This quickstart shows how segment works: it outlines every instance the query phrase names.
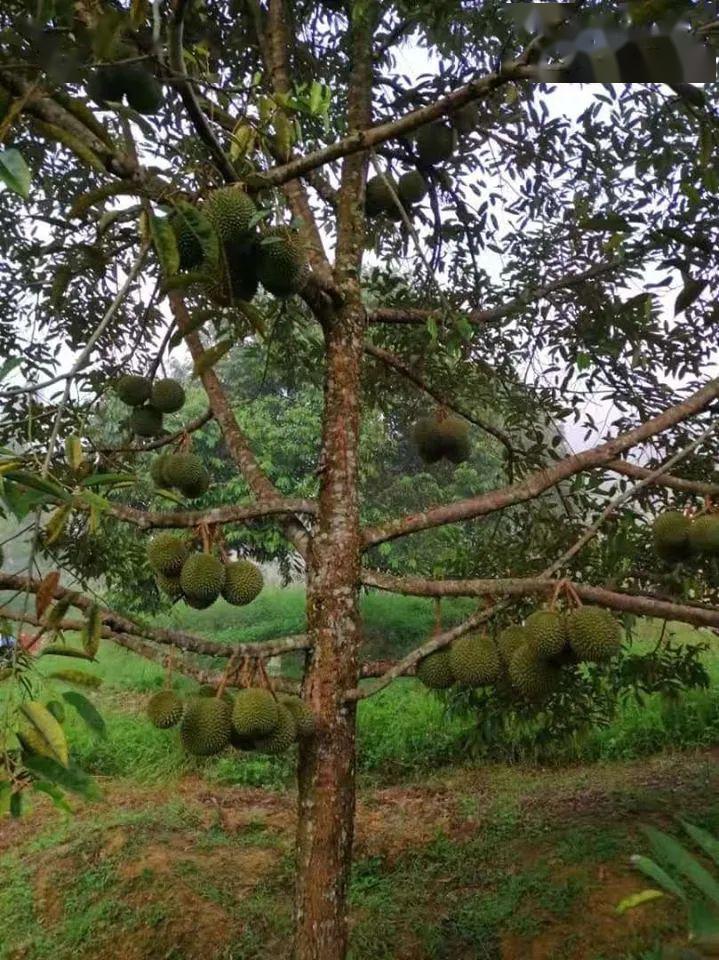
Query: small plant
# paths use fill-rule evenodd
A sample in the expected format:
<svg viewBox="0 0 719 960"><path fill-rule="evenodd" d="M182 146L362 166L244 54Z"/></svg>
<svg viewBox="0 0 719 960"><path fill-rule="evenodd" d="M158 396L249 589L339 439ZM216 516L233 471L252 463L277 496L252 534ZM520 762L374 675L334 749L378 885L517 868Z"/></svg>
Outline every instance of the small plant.
<svg viewBox="0 0 719 960"><path fill-rule="evenodd" d="M719 955L719 878L703 866L682 842L674 837L653 827L647 826L642 828L649 841L654 859L638 854L631 857L631 863L657 885L627 898L618 905L617 910L622 913L656 899L669 895L682 901L687 910L688 945L683 947L665 946L660 955L663 960L698 960ZM683 828L703 854L719 867L719 840L703 829L682 820Z"/></svg>

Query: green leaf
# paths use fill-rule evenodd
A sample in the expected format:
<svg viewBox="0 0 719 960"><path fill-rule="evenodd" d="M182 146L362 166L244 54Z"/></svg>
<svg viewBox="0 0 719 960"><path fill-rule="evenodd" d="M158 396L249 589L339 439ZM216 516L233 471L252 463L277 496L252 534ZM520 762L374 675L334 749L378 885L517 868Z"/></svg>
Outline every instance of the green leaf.
<svg viewBox="0 0 719 960"><path fill-rule="evenodd" d="M62 503L51 515L46 525L45 530L44 542L46 546L51 545L59 539L65 531L67 523L73 509L73 503Z"/></svg>
<svg viewBox="0 0 719 960"><path fill-rule="evenodd" d="M40 656L62 656L87 660L92 661L96 659L85 651L59 644L51 644L42 649Z"/></svg>
<svg viewBox="0 0 719 960"><path fill-rule="evenodd" d="M79 495L79 499L87 504L91 507L101 512L105 511L110 508L111 504L107 499L95 493L88 489L83 489L82 493Z"/></svg>
<svg viewBox="0 0 719 960"><path fill-rule="evenodd" d="M128 484L135 483L137 479L136 475L124 473L106 473L104 474L96 474L86 477L80 482L80 486L84 487L107 486L118 484ZM105 501L108 506L110 505Z"/></svg>
<svg viewBox="0 0 719 960"><path fill-rule="evenodd" d="M219 342L202 353L195 361L193 367L193 376L199 376L210 369L230 350L233 345L233 340L226 339Z"/></svg>
<svg viewBox="0 0 719 960"><path fill-rule="evenodd" d="M74 471L78 470L84 461L84 454L80 437L73 433L65 439L65 454L66 460L70 468Z"/></svg>
<svg viewBox="0 0 719 960"><path fill-rule="evenodd" d="M73 764L63 767L51 759L37 755L24 757L24 764L31 772L39 774L43 779L56 784L71 792L79 794L88 800L95 800L100 799L101 793L96 783L90 776Z"/></svg>
<svg viewBox="0 0 719 960"><path fill-rule="evenodd" d="M719 866L719 840L706 831L688 822L681 820L682 825L687 832L702 850Z"/></svg>
<svg viewBox="0 0 719 960"><path fill-rule="evenodd" d="M12 787L10 783L4 780L0 782L0 818L8 814L10 807L10 801L12 793Z"/></svg>
<svg viewBox="0 0 719 960"><path fill-rule="evenodd" d="M99 648L102 626L102 618L100 609L97 603L93 603L89 609L81 633L81 641L84 649L88 656L92 658L96 657Z"/></svg>
<svg viewBox="0 0 719 960"><path fill-rule="evenodd" d="M16 357L14 358L10 358L5 361L0 368L0 382L4 380L12 371L22 364L24 358Z"/></svg>
<svg viewBox="0 0 719 960"><path fill-rule="evenodd" d="M44 705L36 701L29 701L20 705L20 712L28 722L32 731L39 737L43 747L49 755L64 767L68 766L68 748L64 733L60 725Z"/></svg>
<svg viewBox="0 0 719 960"><path fill-rule="evenodd" d="M103 682L102 678L85 672L80 670L74 670L67 669L52 672L49 676L50 678L77 685L92 688L97 688L101 686Z"/></svg>
<svg viewBox="0 0 719 960"><path fill-rule="evenodd" d="M179 201L174 204L175 217L183 222L184 227L192 233L201 245L206 263L210 267L216 266L220 259L220 245L216 231L207 217L201 210L186 201Z"/></svg>
<svg viewBox="0 0 719 960"><path fill-rule="evenodd" d="M689 307L697 300L707 285L708 281L689 278L685 283L683 289L677 297L675 304L674 314L675 316Z"/></svg>
<svg viewBox="0 0 719 960"><path fill-rule="evenodd" d="M631 864L634 866L669 893L686 902L686 895L683 889L657 864L649 858L639 855L635 855L631 857Z"/></svg>
<svg viewBox="0 0 719 960"><path fill-rule="evenodd" d="M665 896L665 893L656 889L646 889L642 891L624 898L616 907L616 912L622 914L637 907Z"/></svg>
<svg viewBox="0 0 719 960"><path fill-rule="evenodd" d="M62 695L65 700L74 708L92 732L103 738L106 736L106 727L105 722L102 716L93 704L83 695L75 691L65 691Z"/></svg>
<svg viewBox="0 0 719 960"><path fill-rule="evenodd" d="M56 629L62 621L71 605L71 601L69 596L64 596L56 602L48 614L46 615L45 622L50 629Z"/></svg>
<svg viewBox="0 0 719 960"><path fill-rule="evenodd" d="M67 501L70 498L68 492L58 484L51 480L29 472L28 471L14 470L5 474L6 479L12 482L46 494L50 497L63 501Z"/></svg>
<svg viewBox="0 0 719 960"><path fill-rule="evenodd" d="M150 232L154 246L165 276L171 276L178 273L180 261L176 235L168 218L160 218L151 212L149 218Z"/></svg>
<svg viewBox="0 0 719 960"><path fill-rule="evenodd" d="M72 809L65 798L63 791L56 785L46 780L38 780L33 782L32 789L36 792L44 793L50 797L55 807L67 813L72 813Z"/></svg>
<svg viewBox="0 0 719 960"><path fill-rule="evenodd" d="M0 180L11 190L26 200L29 198L29 191L31 180L31 173L21 153L15 149L0 150Z"/></svg>
<svg viewBox="0 0 719 960"><path fill-rule="evenodd" d="M719 912L704 901L691 901L688 908L689 938L690 942L704 952L715 957L719 951Z"/></svg>
<svg viewBox="0 0 719 960"><path fill-rule="evenodd" d="M14 818L19 818L22 813L22 807L23 799L21 791L16 791L11 794L9 808L10 815Z"/></svg>
<svg viewBox="0 0 719 960"><path fill-rule="evenodd" d="M719 904L719 884L711 875L688 851L682 844L673 837L653 827L646 826L642 828L649 840L656 857L666 865L676 870L688 879L707 898Z"/></svg>

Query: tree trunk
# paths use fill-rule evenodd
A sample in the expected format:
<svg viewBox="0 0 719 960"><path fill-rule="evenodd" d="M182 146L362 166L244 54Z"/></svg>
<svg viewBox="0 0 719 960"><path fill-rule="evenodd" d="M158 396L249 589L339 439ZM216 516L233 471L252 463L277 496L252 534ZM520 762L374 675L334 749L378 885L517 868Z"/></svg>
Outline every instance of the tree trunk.
<svg viewBox="0 0 719 960"><path fill-rule="evenodd" d="M327 366L318 522L308 563L307 611L309 636L314 643L305 683L305 692L318 720L317 735L301 749L298 777L299 790L295 948L295 960L343 960L347 949L347 891L350 873L355 799L355 706L344 702L343 693L357 684L360 626L358 598L360 551L357 469L360 420L360 372L364 311L357 299L325 326Z"/></svg>

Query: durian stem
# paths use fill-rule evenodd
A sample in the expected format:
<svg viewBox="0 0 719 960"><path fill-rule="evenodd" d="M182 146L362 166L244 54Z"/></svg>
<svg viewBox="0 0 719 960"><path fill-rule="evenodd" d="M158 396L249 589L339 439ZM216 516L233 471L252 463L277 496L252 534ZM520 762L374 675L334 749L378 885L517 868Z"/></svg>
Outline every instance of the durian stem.
<svg viewBox="0 0 719 960"><path fill-rule="evenodd" d="M265 668L264 660L260 659L257 662L260 673L264 684L277 702L277 696L273 685Z"/></svg>

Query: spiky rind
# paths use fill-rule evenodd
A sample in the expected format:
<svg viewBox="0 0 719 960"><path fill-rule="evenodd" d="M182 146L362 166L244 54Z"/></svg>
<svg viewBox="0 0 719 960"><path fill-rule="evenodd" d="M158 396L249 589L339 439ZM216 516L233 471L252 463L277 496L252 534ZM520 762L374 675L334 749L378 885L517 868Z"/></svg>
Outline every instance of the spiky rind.
<svg viewBox="0 0 719 960"><path fill-rule="evenodd" d="M306 252L298 236L286 228L279 227L268 231L258 249L257 275L262 286L269 292L278 297L287 297L300 291L306 282L308 274L308 264Z"/></svg>
<svg viewBox="0 0 719 960"><path fill-rule="evenodd" d="M259 567L247 560L243 559L226 564L226 576L222 594L226 601L233 605L245 605L250 603L258 596L262 589L264 581Z"/></svg>
<svg viewBox="0 0 719 960"><path fill-rule="evenodd" d="M498 634L496 642L501 658L505 665L508 665L515 651L521 646L525 645L527 641L527 634L523 626L516 624L511 624L505 628Z"/></svg>
<svg viewBox="0 0 719 960"><path fill-rule="evenodd" d="M127 374L120 377L115 384L115 391L118 397L126 406L137 407L141 406L149 399L152 385L150 379L139 375Z"/></svg>
<svg viewBox="0 0 719 960"><path fill-rule="evenodd" d="M222 243L233 243L246 241L253 228L251 224L257 210L253 200L240 189L233 187L223 187L212 191L206 198L204 206L204 212L216 231Z"/></svg>
<svg viewBox="0 0 719 960"><path fill-rule="evenodd" d="M621 645L621 627L612 614L604 608L589 606L583 606L569 612L566 616L567 634L571 648L580 661L599 662L609 659L619 652Z"/></svg>
<svg viewBox="0 0 719 960"><path fill-rule="evenodd" d="M169 690L164 690L153 695L147 703L146 712L151 723L155 726L162 729L173 727L179 723L182 718L184 710L184 703L177 694Z"/></svg>
<svg viewBox="0 0 719 960"><path fill-rule="evenodd" d="M443 415L438 412L428 417L420 418L414 425L413 436L421 458L428 463L432 463L444 457L455 463L464 462L471 452L468 423L461 418L451 415Z"/></svg>
<svg viewBox="0 0 719 960"><path fill-rule="evenodd" d="M231 707L225 700L216 698L197 697L188 704L184 712L180 727L180 736L183 747L187 752L197 756L207 756L217 754L229 745L231 728Z"/></svg>
<svg viewBox="0 0 719 960"><path fill-rule="evenodd" d="M206 609L215 602L216 598L208 597L188 597L183 595L184 599L188 606L192 607L194 609L202 610Z"/></svg>
<svg viewBox="0 0 719 960"><path fill-rule="evenodd" d="M655 518L652 529L653 540L655 551L661 558L669 561L676 562L686 558L690 552L690 539L692 524L690 518L679 511L665 511Z"/></svg>
<svg viewBox="0 0 719 960"><path fill-rule="evenodd" d="M155 581L159 590L164 594L173 600L177 600L183 597L183 593L179 577L168 577L158 572L155 576Z"/></svg>
<svg viewBox="0 0 719 960"><path fill-rule="evenodd" d="M283 695L279 697L280 703L288 709L293 715L296 725L296 733L297 739L305 739L310 737L314 734L316 726L315 718L314 714L308 705L300 697L289 695Z"/></svg>
<svg viewBox="0 0 719 960"><path fill-rule="evenodd" d="M565 619L563 614L557 611L539 610L531 614L525 621L525 629L529 643L533 646L542 657L547 658L559 655L567 644L567 635Z"/></svg>
<svg viewBox="0 0 719 960"><path fill-rule="evenodd" d="M397 187L397 192L404 206L410 206L421 201L427 195L429 188L428 183L419 171L415 170L406 173L400 178Z"/></svg>
<svg viewBox="0 0 719 960"><path fill-rule="evenodd" d="M180 410L185 402L185 392L182 386L177 380L170 378L157 380L153 383L150 398L151 405L156 409L164 413L172 413Z"/></svg>
<svg viewBox="0 0 719 960"><path fill-rule="evenodd" d="M194 553L189 556L183 565L180 578L182 589L186 598L201 603L211 604L219 596L224 584L225 574L225 567L218 558L210 554L204 553Z"/></svg>
<svg viewBox="0 0 719 960"><path fill-rule="evenodd" d="M449 664L453 675L461 685L471 687L488 685L495 682L501 677L502 665L498 649L492 638L486 635L472 633L455 639L449 649Z"/></svg>
<svg viewBox="0 0 719 960"><path fill-rule="evenodd" d="M160 435L163 429L163 417L162 413L151 406L137 406L133 410L130 416L129 421L130 428L135 435L142 437L154 437Z"/></svg>
<svg viewBox="0 0 719 960"><path fill-rule="evenodd" d="M383 213L388 215L396 210L396 203L392 195L392 190L397 194L398 184L392 177L386 177L377 175L367 180L365 199L365 209L368 216L373 217ZM389 188L387 181L391 184L392 189Z"/></svg>
<svg viewBox="0 0 719 960"><path fill-rule="evenodd" d="M183 215L183 210L178 210L171 218L171 225L175 235L179 258L179 266L181 270L195 270L201 267L205 258L205 252L201 241L188 216Z"/></svg>
<svg viewBox="0 0 719 960"><path fill-rule="evenodd" d="M167 484L180 490L187 498L194 499L204 494L209 486L209 475L201 460L197 455L189 453L169 455L163 467L163 475Z"/></svg>
<svg viewBox="0 0 719 960"><path fill-rule="evenodd" d="M476 104L472 103L468 103L451 114L449 120L452 126L459 134L465 136L471 133L477 126L479 122L479 113Z"/></svg>
<svg viewBox="0 0 719 960"><path fill-rule="evenodd" d="M719 555L719 514L706 514L694 519L691 525L689 535L689 544L693 553L711 556Z"/></svg>
<svg viewBox="0 0 719 960"><path fill-rule="evenodd" d="M168 485L164 475L164 469L170 454L163 453L153 459L150 465L150 475L153 482L156 487L162 488Z"/></svg>
<svg viewBox="0 0 719 960"><path fill-rule="evenodd" d="M147 548L148 561L154 572L172 578L178 578L189 553L189 548L186 538L164 531L155 535L149 542Z"/></svg>
<svg viewBox="0 0 719 960"><path fill-rule="evenodd" d="M470 446L467 421L453 415L449 415L442 420L438 425L443 444L443 455L452 462L458 464L467 460L470 453Z"/></svg>
<svg viewBox="0 0 719 960"><path fill-rule="evenodd" d="M435 463L443 457L443 449L441 436L436 428L436 421L434 417L422 417L413 426L413 438L420 456L425 463Z"/></svg>
<svg viewBox="0 0 719 960"><path fill-rule="evenodd" d="M416 145L418 156L423 164L433 165L449 159L454 151L456 144L456 135L454 130L445 123L438 122L425 125L418 130L416 138Z"/></svg>
<svg viewBox="0 0 719 960"><path fill-rule="evenodd" d="M510 660L508 670L510 681L513 687L521 697L533 702L540 702L548 698L557 688L560 677L560 669L544 660L530 644L524 644L515 651Z"/></svg>
<svg viewBox="0 0 719 960"><path fill-rule="evenodd" d="M124 90L128 103L131 108L144 115L154 115L160 110L164 99L163 88L155 76L139 64L127 65L124 74Z"/></svg>
<svg viewBox="0 0 719 960"><path fill-rule="evenodd" d="M281 753L288 749L297 739L297 726L293 712L283 704L279 704L277 725L269 736L254 740L254 749L258 752L272 755Z"/></svg>
<svg viewBox="0 0 719 960"><path fill-rule="evenodd" d="M444 648L428 655L420 660L417 666L417 678L429 689L447 689L456 681L449 661L449 648Z"/></svg>
<svg viewBox="0 0 719 960"><path fill-rule="evenodd" d="M278 704L271 692L261 688L247 688L238 692L235 699L232 715L232 726L237 736L246 739L256 739L270 736L277 727L279 720L279 711Z"/></svg>

